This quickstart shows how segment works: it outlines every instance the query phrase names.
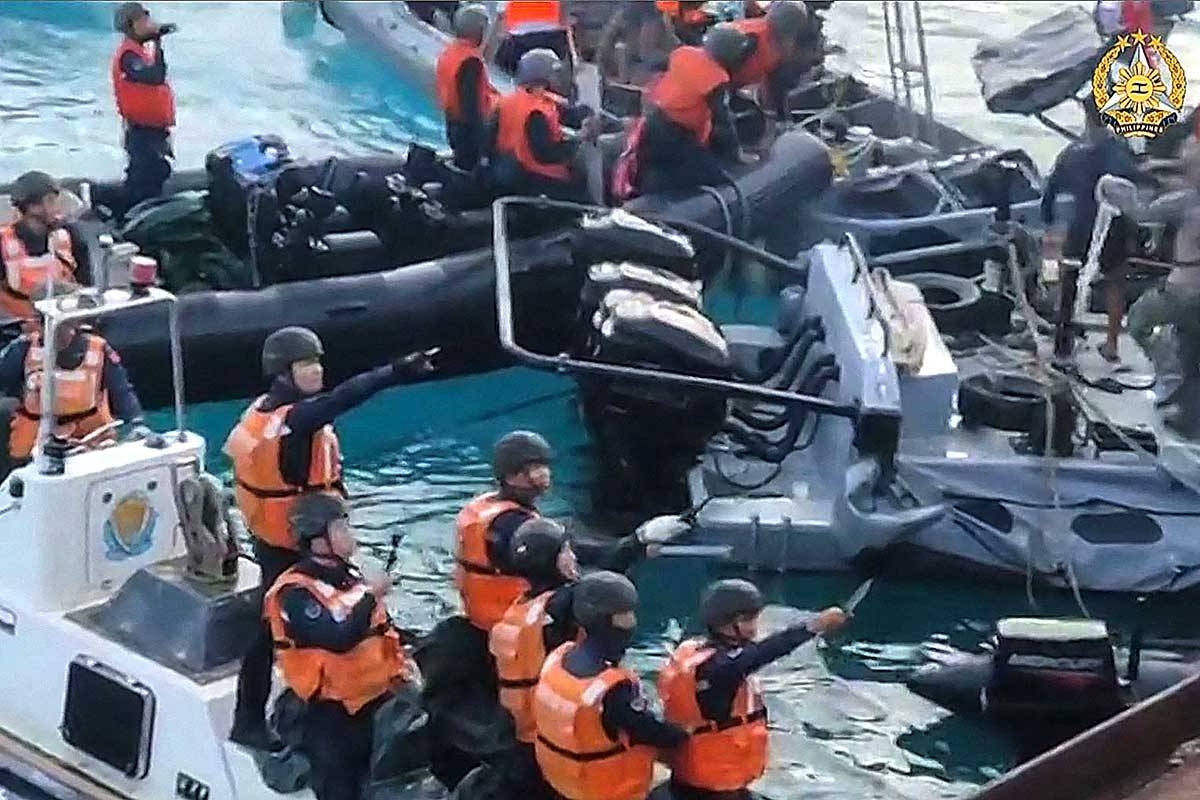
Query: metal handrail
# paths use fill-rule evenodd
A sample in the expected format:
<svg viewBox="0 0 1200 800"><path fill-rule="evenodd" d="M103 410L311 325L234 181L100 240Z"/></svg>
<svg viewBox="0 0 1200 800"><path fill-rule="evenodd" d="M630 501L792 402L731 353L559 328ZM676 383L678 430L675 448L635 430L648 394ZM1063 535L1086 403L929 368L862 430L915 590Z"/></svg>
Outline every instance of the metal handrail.
<svg viewBox="0 0 1200 800"><path fill-rule="evenodd" d="M96 290L86 290L38 301L34 305L44 319L43 346L45 350L41 391L41 413L38 432L38 467L41 474L54 474L51 457L46 453L45 446L52 436L55 425L54 405L56 389L56 369L58 361L57 331L60 325L104 316L133 308L155 305L162 303L168 304L168 330L172 364L175 423L179 441L185 440L184 391L181 344L179 326L178 299L172 294L159 288L147 288L144 294L136 295L125 289L110 289L102 293ZM87 297L92 304L80 306L77 301ZM65 301L75 301L74 307L64 307Z"/></svg>
<svg viewBox="0 0 1200 800"><path fill-rule="evenodd" d="M675 386L681 388L716 391L761 401L801 407L820 413L857 420L861 413L858 406L838 402L822 397L768 388L755 384L619 365L574 358L565 353L553 356L532 352L516 342L513 315L510 255L506 211L509 206L528 206L576 211L582 213L610 213L613 208L539 198L509 196L497 199L493 204L493 219L498 331L501 345L505 351L529 365L558 372L569 372ZM796 272L798 265L740 240L687 220L673 220L665 215L641 212L642 217L665 223L708 238L741 251L768 266Z"/></svg>

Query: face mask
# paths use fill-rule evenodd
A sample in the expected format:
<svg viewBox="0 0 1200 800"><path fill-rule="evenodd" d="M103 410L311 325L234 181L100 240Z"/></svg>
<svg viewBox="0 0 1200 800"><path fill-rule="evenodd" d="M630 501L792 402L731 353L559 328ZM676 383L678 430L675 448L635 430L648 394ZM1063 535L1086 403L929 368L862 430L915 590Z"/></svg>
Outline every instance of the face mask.
<svg viewBox="0 0 1200 800"><path fill-rule="evenodd" d="M635 631L618 628L611 626L607 626L601 630L589 633L589 638L594 641L602 657L611 663L618 663L634 639Z"/></svg>

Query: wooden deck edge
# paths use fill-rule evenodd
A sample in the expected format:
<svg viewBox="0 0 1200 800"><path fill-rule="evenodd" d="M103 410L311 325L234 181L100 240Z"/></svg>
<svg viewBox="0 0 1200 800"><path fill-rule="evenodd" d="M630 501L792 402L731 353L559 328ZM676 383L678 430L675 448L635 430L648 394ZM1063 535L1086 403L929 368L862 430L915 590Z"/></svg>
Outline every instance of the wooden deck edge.
<svg viewBox="0 0 1200 800"><path fill-rule="evenodd" d="M1165 760L1179 744L1200 735L1200 718L1194 712L1200 705L1200 675L1195 675L1082 733L988 784L973 796L971 800L1090 800L1107 787L1131 777L1157 760Z"/></svg>

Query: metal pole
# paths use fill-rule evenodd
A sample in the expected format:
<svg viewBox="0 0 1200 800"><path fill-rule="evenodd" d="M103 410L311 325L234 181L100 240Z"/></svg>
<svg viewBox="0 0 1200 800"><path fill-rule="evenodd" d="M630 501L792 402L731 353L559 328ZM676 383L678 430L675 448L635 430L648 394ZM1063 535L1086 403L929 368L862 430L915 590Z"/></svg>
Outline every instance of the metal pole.
<svg viewBox="0 0 1200 800"><path fill-rule="evenodd" d="M919 138L912 96L912 90L905 37L904 12L901 3L897 0L895 4L895 8L897 39L897 45L900 62L899 66L905 97L905 108L908 113L910 134L915 138Z"/></svg>
<svg viewBox="0 0 1200 800"><path fill-rule="evenodd" d="M36 446L40 474L56 474L50 465L50 460L45 451L45 446L53 432L55 425L55 419L53 414L56 383L54 375L57 364L58 351L57 344L57 332L59 324L56 314L50 313L44 316L42 338L43 354L41 380L41 407ZM57 306L58 298L51 297L44 301Z"/></svg>
<svg viewBox="0 0 1200 800"><path fill-rule="evenodd" d="M891 78L894 105L898 107L900 98L899 91L899 87L897 82L896 61L894 50L890 8L890 2L882 2L883 10L887 53Z"/></svg>
<svg viewBox="0 0 1200 800"><path fill-rule="evenodd" d="M170 348L172 364L175 419L179 442L185 441L186 435L184 400L184 385L183 364L179 320L179 305L177 299L172 296L168 308L168 320Z"/></svg>
<svg viewBox="0 0 1200 800"><path fill-rule="evenodd" d="M926 124L925 140L936 147L940 147L934 123L934 116L932 90L925 37L919 1L914 0L913 5L922 78Z"/></svg>

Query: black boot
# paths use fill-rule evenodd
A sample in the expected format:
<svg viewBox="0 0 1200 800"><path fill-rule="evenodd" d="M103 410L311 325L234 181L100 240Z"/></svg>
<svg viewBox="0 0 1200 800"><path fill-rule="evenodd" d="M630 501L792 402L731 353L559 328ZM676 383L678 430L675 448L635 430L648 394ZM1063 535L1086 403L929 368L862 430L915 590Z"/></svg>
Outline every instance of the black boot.
<svg viewBox="0 0 1200 800"><path fill-rule="evenodd" d="M284 744L267 725L265 720L236 719L229 735L229 740L235 743L251 749L269 752L276 752L283 749Z"/></svg>

